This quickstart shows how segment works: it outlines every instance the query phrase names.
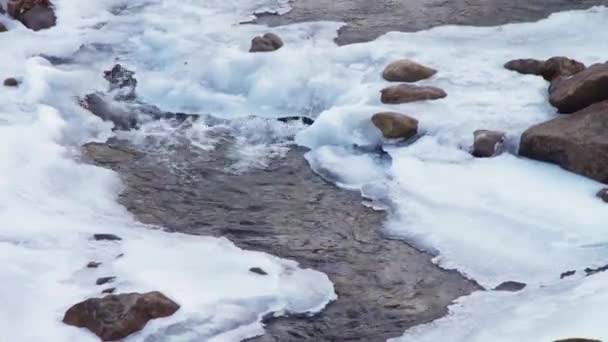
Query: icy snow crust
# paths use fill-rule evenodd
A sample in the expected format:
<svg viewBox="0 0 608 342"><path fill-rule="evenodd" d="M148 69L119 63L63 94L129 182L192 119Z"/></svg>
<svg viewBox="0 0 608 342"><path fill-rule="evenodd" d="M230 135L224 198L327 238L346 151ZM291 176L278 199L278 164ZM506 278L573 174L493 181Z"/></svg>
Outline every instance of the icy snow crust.
<svg viewBox="0 0 608 342"><path fill-rule="evenodd" d="M106 88L100 74L117 60L137 72L139 97L166 110L213 114L225 118L309 115L318 118L313 126L297 135L297 142L312 149L308 156L311 166L343 187L361 190L364 195L393 209L386 231L435 253L438 265L457 269L489 288L511 279L530 284L518 294L478 293L456 302L449 317L408 332L399 341L434 341L447 336L450 341L545 341L572 336L608 339L608 327L599 320L607 315L608 297L605 274L584 278L580 269L608 264L608 208L593 196L602 185L545 164L506 155L488 160L472 159L467 152L475 129L498 129L508 132L510 150L515 152L521 131L556 114L547 101L547 83L539 77L519 75L501 68L511 58L545 58L562 54L589 64L606 60L608 53L608 8L556 14L541 22L488 28L444 27L417 33L390 33L373 42L338 48L332 42L340 23L318 22L271 29L285 39L285 48L270 54L247 54L251 37L269 30L258 25L238 25L256 12L288 10L287 1L255 0L100 0L93 2L57 0L58 27L34 33L5 18L0 19L11 31L0 34L3 50L0 77L18 76L23 82L19 89L0 89L0 279L4 285L0 298L0 327L8 341L97 341L91 333L63 325L60 321L67 306L101 292L93 283L98 276L116 275L121 291L160 290L183 305L175 316L151 322L143 332L133 335L126 341L236 341L262 333L261 317L270 312L317 312L336 296L327 276L268 255L240 250L226 240L169 234L138 225L115 200L122 185L115 173L78 162L80 144L93 140L102 140L110 135L110 126L82 110L72 101L75 96ZM380 103L379 91L388 84L379 76L386 63L406 57L440 70L433 78L420 83L444 88L449 96L443 100L387 107ZM393 161L389 164L351 147L375 145L382 139L369 120L373 113L390 109L419 118L424 136L411 145L386 147ZM35 55L74 56L76 64L53 66ZM115 233L124 239L120 243L90 241L91 233ZM244 165L275 149L261 146L245 151ZM204 125L194 125L196 143L206 147ZM247 271L251 267L261 267L270 274L263 278ZM91 260L104 262L99 270L87 270L84 265ZM561 272L579 270L575 277L559 281Z"/></svg>

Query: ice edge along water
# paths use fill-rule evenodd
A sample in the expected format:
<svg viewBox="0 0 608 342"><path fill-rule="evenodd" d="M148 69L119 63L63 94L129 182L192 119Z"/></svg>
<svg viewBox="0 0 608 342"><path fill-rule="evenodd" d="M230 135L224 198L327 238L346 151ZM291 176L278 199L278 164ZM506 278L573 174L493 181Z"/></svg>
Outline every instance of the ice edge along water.
<svg viewBox="0 0 608 342"><path fill-rule="evenodd" d="M268 30L257 25L233 26L257 9L273 3L243 1L105 1L83 8L66 0L58 1L59 27L36 35L8 22L13 31L0 39L19 39L20 45L5 52L12 62L1 66L0 76L24 75L24 86L13 93L2 91L2 138L14 137L2 146L2 222L19 222L19 229L2 229L5 264L14 265L4 277L17 287L21 278L29 292L19 288L6 293L22 293L36 299L19 304L46 327L39 332L19 329L22 317L13 313L5 320L7 335L26 342L54 332L60 341L70 334L90 335L60 325L58 318L67 304L97 292L78 270L90 257L113 259L114 253L85 240L90 233L110 230L126 238L120 249L133 249L128 258L113 262L111 271L127 282L124 288L167 290L168 295L176 294L169 280L185 277L188 287L179 289L190 296L204 313L173 317L183 324L167 329L171 321L156 321L133 341L155 333L157 338L196 339L219 330L244 326L223 337L232 340L260 332L259 313L285 298L270 289L255 288L276 294L270 301L244 303L222 279L216 282L229 309L211 310L204 298L209 274L217 279L216 269L235 271L225 275L239 285L247 274L238 271L240 250L218 261L216 253L208 253L210 273L198 271L201 266L190 253L202 253L197 246L178 257L187 263L172 276L139 269L152 259L137 253L150 244L154 253L177 253L166 244L189 245L191 238L139 229L113 201L120 185L112 173L72 162L75 147L92 138L105 138L109 129L65 99L102 87L99 73L117 58L138 72L141 98L167 109L206 113L231 118L250 115L320 114L314 126L298 135L298 143L313 148L308 157L315 169L332 173L341 185L389 200L395 209L386 230L439 253L436 260L443 267L456 268L489 287L510 279L531 284L519 294L478 293L457 302L448 318L407 332L402 341L423 341L449 332L452 341L539 341L579 335L607 339L607 329L598 321L607 308L604 275L559 281L562 271L607 263L605 223L608 217L605 206L592 197L599 184L547 165L506 155L492 160L474 160L466 152L476 128L507 130L513 151L524 128L556 115L545 99L547 84L540 78L510 73L501 65L512 58L564 55L589 63L604 61L608 52L608 11L604 8L556 14L541 22L488 28L444 27L417 33L391 33L373 42L338 48L332 43L338 23L309 23L277 28L287 46L273 54L253 55L246 53L250 37ZM440 70L436 77L422 83L443 87L450 95L444 100L390 107L417 117L426 136L407 148L389 148L393 163L389 168L351 149L352 144L371 145L381 139L368 121L372 114L388 108L380 104L378 91L387 84L379 77L384 64L406 56ZM24 59L38 53L59 54L76 51L81 43L95 43L95 53L78 53L80 66L56 68L35 57L23 64ZM321 277L319 293L300 293L319 309L333 294L329 281L320 274L309 271L310 279ZM290 274L283 262L264 255L264 261ZM124 15L114 16L100 8L120 8ZM232 246L223 240L203 239L211 245ZM277 280L271 288L292 284ZM12 295L2 301L21 302ZM159 264L169 255L159 254ZM580 314L581 307L594 316Z"/></svg>

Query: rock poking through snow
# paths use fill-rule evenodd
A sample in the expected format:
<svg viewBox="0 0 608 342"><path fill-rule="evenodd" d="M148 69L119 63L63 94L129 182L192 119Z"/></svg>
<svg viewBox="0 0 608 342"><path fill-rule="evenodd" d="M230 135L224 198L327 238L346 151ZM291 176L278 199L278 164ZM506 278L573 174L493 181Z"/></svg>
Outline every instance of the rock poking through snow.
<svg viewBox="0 0 608 342"><path fill-rule="evenodd" d="M385 104L399 104L412 102L426 100L434 100L444 98L447 96L446 92L439 88L428 86L420 86L404 84L388 87L381 91L381 101Z"/></svg>
<svg viewBox="0 0 608 342"><path fill-rule="evenodd" d="M472 154L476 157L483 158L488 158L496 156L503 152L504 147L504 143L506 136L504 132L488 130L478 130L474 132L474 142Z"/></svg>
<svg viewBox="0 0 608 342"><path fill-rule="evenodd" d="M17 79L13 78L8 78L4 80L3 84L7 87L18 87L19 83Z"/></svg>
<svg viewBox="0 0 608 342"><path fill-rule="evenodd" d="M267 33L262 36L255 37L251 42L251 46L249 52L255 53L256 52L270 52L275 51L279 49L284 45L282 40L278 35L271 33Z"/></svg>
<svg viewBox="0 0 608 342"><path fill-rule="evenodd" d="M4 32L8 31L5 25L1 23L0 24L0 33L3 32ZM1 9L1 4L0 7Z"/></svg>
<svg viewBox="0 0 608 342"><path fill-rule="evenodd" d="M603 101L571 115L563 115L549 121L531 127L522 135L519 154L532 159L554 163L568 170L594 179L601 182L608 183L608 101Z"/></svg>
<svg viewBox="0 0 608 342"><path fill-rule="evenodd" d="M515 292L517 292L523 290L527 285L527 284L519 282L513 281L508 281L502 283L495 288L494 287L494 291Z"/></svg>
<svg viewBox="0 0 608 342"><path fill-rule="evenodd" d="M35 31L46 29L53 27L56 23L56 17L54 12L53 5L49 0L9 0L7 6L7 11L9 15L22 22L27 27Z"/></svg>
<svg viewBox="0 0 608 342"><path fill-rule="evenodd" d="M569 338L567 339L557 340L553 342L603 342L599 340L580 338Z"/></svg>
<svg viewBox="0 0 608 342"><path fill-rule="evenodd" d="M558 109L560 113L573 113L603 100L608 100L608 62L601 64L595 64L569 78L563 79L558 79L552 86L550 90L550 103Z"/></svg>
<svg viewBox="0 0 608 342"><path fill-rule="evenodd" d="M94 298L86 300L71 307L65 314L63 321L66 324L82 328L87 328L98 336L104 341L114 341L122 339L135 332L142 330L148 322L153 319L171 316L179 309L179 305L159 292L150 292L143 294L135 293L115 295L109 295L103 298Z"/></svg>
<svg viewBox="0 0 608 342"><path fill-rule="evenodd" d="M415 119L403 114L392 112L382 112L374 115L371 119L373 123L382 133L385 138L392 139L408 139L416 135L418 130L418 121Z"/></svg>
<svg viewBox="0 0 608 342"><path fill-rule="evenodd" d="M436 74L437 70L425 66L410 60L403 60L396 61L390 64L384 69L383 78L388 81L395 82L415 82L429 78Z"/></svg>

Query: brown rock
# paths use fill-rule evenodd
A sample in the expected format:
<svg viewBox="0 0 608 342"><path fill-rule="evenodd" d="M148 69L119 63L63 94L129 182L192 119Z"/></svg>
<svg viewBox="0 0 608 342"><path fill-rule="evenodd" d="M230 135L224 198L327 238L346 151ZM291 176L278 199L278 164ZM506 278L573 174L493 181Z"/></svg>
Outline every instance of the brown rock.
<svg viewBox="0 0 608 342"><path fill-rule="evenodd" d="M544 61L533 59L518 59L507 62L504 66L506 69L518 72L522 74L531 74L541 76L548 81L552 81L560 77L568 77L578 73L585 69L585 65L575 60L561 56L557 56Z"/></svg>
<svg viewBox="0 0 608 342"><path fill-rule="evenodd" d="M382 112L374 115L371 119L373 123L382 133L385 138L392 139L400 139L398 138L408 139L416 135L418 128L418 121L415 119L403 114L391 112Z"/></svg>
<svg viewBox="0 0 608 342"><path fill-rule="evenodd" d="M9 0L7 7L8 14L20 21L27 27L35 31L52 27L56 24L56 16L55 16L52 3L48 0Z"/></svg>
<svg viewBox="0 0 608 342"><path fill-rule="evenodd" d="M601 182L608 183L608 100L590 106L572 115L563 115L549 121L531 127L522 135L519 153L523 156L533 159L557 164L566 169L584 176L592 178Z"/></svg>
<svg viewBox="0 0 608 342"><path fill-rule="evenodd" d="M4 80L4 86L9 87L17 87L19 83L17 79L13 78L8 78Z"/></svg>
<svg viewBox="0 0 608 342"><path fill-rule="evenodd" d="M284 44L280 37L275 34L271 33L267 33L262 36L255 37L252 41L251 46L249 52L268 52L275 51L281 48Z"/></svg>
<svg viewBox="0 0 608 342"><path fill-rule="evenodd" d="M572 113L582 109L592 104L608 99L608 63L593 65L569 78L560 79L550 88L550 103L557 108L562 113Z"/></svg>
<svg viewBox="0 0 608 342"><path fill-rule="evenodd" d="M487 130L478 130L474 132L474 143L473 150L472 154L476 157L482 158L486 158L493 157L499 154L503 151L503 144L505 140L506 136L504 132L495 131Z"/></svg>
<svg viewBox="0 0 608 342"><path fill-rule="evenodd" d="M383 78L392 82L415 82L429 78L436 74L437 70L430 68L409 60L399 60L388 65L383 72Z"/></svg>
<svg viewBox="0 0 608 342"><path fill-rule="evenodd" d="M608 203L608 188L605 188L601 190L596 194L598 198L602 199L604 202Z"/></svg>
<svg viewBox="0 0 608 342"><path fill-rule="evenodd" d="M386 104L397 104L406 103L424 100L431 100L440 99L445 97L448 95L442 89L428 86L420 86L405 84L400 84L400 85L388 87L381 91L381 101Z"/></svg>
<svg viewBox="0 0 608 342"><path fill-rule="evenodd" d="M5 25L1 23L0 24L0 32L4 32L8 31ZM1 9L1 5L0 7Z"/></svg>
<svg viewBox="0 0 608 342"><path fill-rule="evenodd" d="M542 75L544 67L544 62L539 60L533 59L518 59L507 62L504 66L506 69L517 72L523 74Z"/></svg>
<svg viewBox="0 0 608 342"><path fill-rule="evenodd" d="M559 77L568 77L576 74L586 69L586 66L582 63L570 58L560 56L558 57L553 57L544 62L544 65L542 75L546 81L552 81Z"/></svg>
<svg viewBox="0 0 608 342"><path fill-rule="evenodd" d="M122 339L135 332L142 330L149 320L158 318L172 316L180 306L159 292L150 292L145 294L132 293L128 294L110 295L103 298L94 298L86 300L71 307L65 314L63 321L66 324L82 328L87 328L98 336L104 341L114 341Z"/></svg>

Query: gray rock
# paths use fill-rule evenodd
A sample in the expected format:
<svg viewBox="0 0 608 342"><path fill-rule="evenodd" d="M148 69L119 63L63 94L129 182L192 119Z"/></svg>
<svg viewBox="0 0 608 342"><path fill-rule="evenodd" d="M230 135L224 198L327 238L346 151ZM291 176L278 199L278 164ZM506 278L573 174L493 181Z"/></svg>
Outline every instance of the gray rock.
<svg viewBox="0 0 608 342"><path fill-rule="evenodd" d="M546 81L553 81L560 77L569 77L586 69L585 65L575 60L566 57L559 56L543 61L532 59L519 59L510 61L503 66L507 69L524 74L530 74L542 76Z"/></svg>
<svg viewBox="0 0 608 342"><path fill-rule="evenodd" d="M9 87L18 87L19 83L17 79L11 77L4 80L4 86Z"/></svg>
<svg viewBox="0 0 608 342"><path fill-rule="evenodd" d="M608 188L605 188L601 190L596 194L598 198L602 199L604 202L608 203Z"/></svg>
<svg viewBox="0 0 608 342"><path fill-rule="evenodd" d="M527 285L524 283L513 281L506 281L508 282L504 282L495 288L494 287L494 291L515 292L517 292L523 290Z"/></svg>
<svg viewBox="0 0 608 342"><path fill-rule="evenodd" d="M99 241L120 241L123 239L118 236L113 234L94 234L93 237L94 240Z"/></svg>
<svg viewBox="0 0 608 342"><path fill-rule="evenodd" d="M18 19L27 27L35 31L46 29L53 27L56 23L56 19L53 8L49 6L35 5L33 8L23 13Z"/></svg>
<svg viewBox="0 0 608 342"><path fill-rule="evenodd" d="M97 279L96 284L97 286L103 285L114 282L114 280L117 278L113 276L109 276L111 277L102 277Z"/></svg>
<svg viewBox="0 0 608 342"><path fill-rule="evenodd" d="M519 154L532 159L554 163L568 170L594 179L601 182L608 183L608 100L590 106L579 112L569 115L561 115L549 121L531 127L522 135L521 140Z"/></svg>
<svg viewBox="0 0 608 342"><path fill-rule="evenodd" d="M280 37L275 34L271 33L267 33L262 36L256 37L252 40L251 45L249 52L270 52L275 51L281 48L284 44Z"/></svg>

